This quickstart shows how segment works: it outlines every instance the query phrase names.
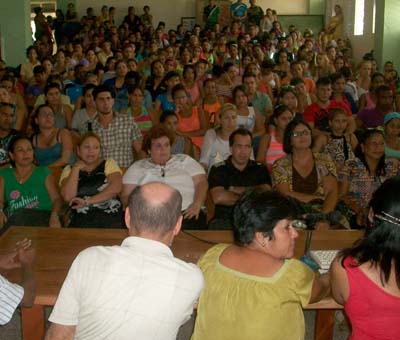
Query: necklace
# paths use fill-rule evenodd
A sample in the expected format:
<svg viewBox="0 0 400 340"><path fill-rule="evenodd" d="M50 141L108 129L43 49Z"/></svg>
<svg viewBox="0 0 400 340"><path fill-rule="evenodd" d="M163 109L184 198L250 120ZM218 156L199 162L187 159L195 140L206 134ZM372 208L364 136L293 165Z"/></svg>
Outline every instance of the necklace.
<svg viewBox="0 0 400 340"><path fill-rule="evenodd" d="M31 165L31 167L28 172L22 175L20 174L19 173L15 167L15 169L14 171L15 177L18 183L21 184L25 182L31 175L32 174L35 167L34 165Z"/></svg>

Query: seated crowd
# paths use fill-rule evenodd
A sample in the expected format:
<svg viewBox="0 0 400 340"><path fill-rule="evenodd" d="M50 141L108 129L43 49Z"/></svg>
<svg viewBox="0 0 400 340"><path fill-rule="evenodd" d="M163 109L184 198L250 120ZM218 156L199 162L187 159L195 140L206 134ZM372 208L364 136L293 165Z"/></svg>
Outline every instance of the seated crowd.
<svg viewBox="0 0 400 340"><path fill-rule="evenodd" d="M400 86L394 64L386 61L383 72L378 71L375 59L368 52L358 64L353 60L347 39L333 36L331 26L315 35L310 29L303 33L293 25L286 31L281 27L276 12L269 9L265 12L251 0L249 8L239 0L231 6L232 24L221 28L218 22L219 8L210 0L204 11L205 28L196 24L190 32L182 26L166 31L164 21L154 27L148 5L139 17L132 6L120 26L116 25L114 17L115 8L104 6L99 17L94 16L92 7L79 21L71 3L65 18L61 10L53 22L46 21L41 11L37 11L35 44L27 49L28 62L15 69L7 68L4 62L0 74L0 227L20 225L93 228L128 227L130 236L149 238L170 246L179 229L233 229L235 245L218 245L210 249L199 262L206 284L198 304L198 315L192 339L263 339L268 332L272 339L300 339L305 334L301 307L325 297L329 291L329 276L318 276L293 257L294 242L298 235L290 221L301 215L318 230L367 228L373 223L384 230L390 224L399 225L399 212L379 201L388 188L381 185L387 180L399 185L394 179L400 172ZM76 300L87 288L81 280L90 257L107 262L106 272L112 276L111 263L95 254L97 250L79 256L71 269L52 315L48 339L56 339L63 332L87 336L95 325L76 313L81 306L91 313L92 294L88 294L87 301ZM352 299L346 275L354 275L353 262L367 267L377 286L384 287L398 298L399 264L386 255L378 262L369 243L365 240L355 248L343 252L334 264L336 288L331 290L336 300L343 303ZM196 280L182 307L181 315L160 328L159 338L173 339L201 291L203 283L196 269L171 260L173 265ZM106 329L124 340L136 325ZM158 226L147 229L156 219L135 212L145 208L161 218ZM57 52L53 54L52 42L45 25L54 30ZM150 202L158 194L165 196L157 209ZM270 302L269 308L254 308L258 299ZM268 322L253 320L263 313L270 315ZM358 309L346 309L351 321ZM333 212L340 212L340 220L329 218ZM98 281L98 274L89 272L90 280ZM146 308L145 325L153 315ZM169 209L174 216L162 222ZM144 201L143 205L133 202L133 196ZM103 316L97 320L100 335ZM379 235L370 235L372 240L378 240Z"/></svg>

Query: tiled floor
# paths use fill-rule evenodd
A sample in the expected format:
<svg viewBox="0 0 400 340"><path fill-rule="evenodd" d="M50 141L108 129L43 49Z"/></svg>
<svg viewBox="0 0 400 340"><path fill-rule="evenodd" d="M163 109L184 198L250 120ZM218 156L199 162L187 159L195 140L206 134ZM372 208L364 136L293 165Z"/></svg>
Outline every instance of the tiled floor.
<svg viewBox="0 0 400 340"><path fill-rule="evenodd" d="M20 317L19 311L17 311L9 324L0 328L0 340L21 340ZM342 313L337 313L337 320L335 328L334 336L334 340L344 340L348 338L349 332L346 322L342 322L343 318ZM315 312L311 311L305 311L306 329L306 335L305 340L313 340L313 332L314 324ZM193 330L194 322L194 317L192 317L187 323L182 326L178 334L177 340L189 340ZM46 308L46 315L48 316L50 312L50 308Z"/></svg>

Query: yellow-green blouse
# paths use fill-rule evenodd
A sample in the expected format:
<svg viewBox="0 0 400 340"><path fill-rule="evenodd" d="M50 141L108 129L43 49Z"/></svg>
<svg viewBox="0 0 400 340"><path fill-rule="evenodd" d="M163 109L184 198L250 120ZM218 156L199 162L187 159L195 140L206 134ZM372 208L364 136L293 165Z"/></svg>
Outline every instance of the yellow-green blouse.
<svg viewBox="0 0 400 340"><path fill-rule="evenodd" d="M307 266L295 259L286 260L281 268L270 278L255 276L242 273L223 266L219 261L220 254L230 245L224 244L219 244L210 249L200 260L198 264L203 272L205 279L205 287L200 297L195 328L191 340L303 340L305 335L304 317L302 308L308 304L311 293L314 274Z"/></svg>

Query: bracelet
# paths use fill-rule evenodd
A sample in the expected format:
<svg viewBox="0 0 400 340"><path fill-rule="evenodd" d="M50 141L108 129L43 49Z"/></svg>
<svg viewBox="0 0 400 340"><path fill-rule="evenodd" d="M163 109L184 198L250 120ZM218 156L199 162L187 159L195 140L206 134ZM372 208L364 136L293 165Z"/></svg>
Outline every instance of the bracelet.
<svg viewBox="0 0 400 340"><path fill-rule="evenodd" d="M86 197L84 200L85 204L85 206L90 206L89 198Z"/></svg>

